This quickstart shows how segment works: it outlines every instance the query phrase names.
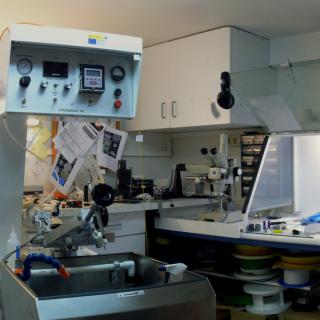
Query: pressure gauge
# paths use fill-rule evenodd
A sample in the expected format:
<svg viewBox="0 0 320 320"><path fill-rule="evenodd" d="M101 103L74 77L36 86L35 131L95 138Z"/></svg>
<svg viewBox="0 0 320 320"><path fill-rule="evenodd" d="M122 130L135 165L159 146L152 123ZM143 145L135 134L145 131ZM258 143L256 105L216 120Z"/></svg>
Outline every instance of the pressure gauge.
<svg viewBox="0 0 320 320"><path fill-rule="evenodd" d="M114 66L113 68L112 66L111 73L111 77L113 80L119 82L117 81L122 81L125 77L125 72L124 68L123 68L120 66Z"/></svg>
<svg viewBox="0 0 320 320"><path fill-rule="evenodd" d="M33 67L32 63L29 59L23 58L24 59L20 59L17 63L17 68L18 72L22 75L27 75L31 72Z"/></svg>

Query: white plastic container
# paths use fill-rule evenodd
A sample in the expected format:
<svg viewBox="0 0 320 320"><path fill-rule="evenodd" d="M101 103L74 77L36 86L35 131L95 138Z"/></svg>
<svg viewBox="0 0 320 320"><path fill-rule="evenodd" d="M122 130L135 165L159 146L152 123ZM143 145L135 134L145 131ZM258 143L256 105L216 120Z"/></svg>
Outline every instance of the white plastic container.
<svg viewBox="0 0 320 320"><path fill-rule="evenodd" d="M10 253L17 249L20 245L20 241L19 240L16 231L15 233L15 228L13 225L12 228L11 232L7 241L7 253ZM9 257L8 262L8 266L13 270L15 270L15 267L16 253L14 253Z"/></svg>

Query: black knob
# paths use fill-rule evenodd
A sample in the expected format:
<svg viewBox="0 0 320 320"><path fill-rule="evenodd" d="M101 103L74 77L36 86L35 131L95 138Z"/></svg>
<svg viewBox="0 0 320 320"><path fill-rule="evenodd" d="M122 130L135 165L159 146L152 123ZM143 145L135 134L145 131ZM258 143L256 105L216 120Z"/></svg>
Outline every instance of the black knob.
<svg viewBox="0 0 320 320"><path fill-rule="evenodd" d="M204 155L208 154L208 149L206 148L201 148L200 152L201 152L202 155Z"/></svg>
<svg viewBox="0 0 320 320"><path fill-rule="evenodd" d="M29 76L22 76L19 81L20 86L25 88L28 87L31 81L31 77Z"/></svg>
<svg viewBox="0 0 320 320"><path fill-rule="evenodd" d="M122 92L123 91L119 88L118 88L114 90L114 96L118 98L119 97L121 96Z"/></svg>
<svg viewBox="0 0 320 320"><path fill-rule="evenodd" d="M114 199L114 191L112 187L106 184L97 184L92 191L92 198L95 203L100 206L105 207L106 207L112 204Z"/></svg>

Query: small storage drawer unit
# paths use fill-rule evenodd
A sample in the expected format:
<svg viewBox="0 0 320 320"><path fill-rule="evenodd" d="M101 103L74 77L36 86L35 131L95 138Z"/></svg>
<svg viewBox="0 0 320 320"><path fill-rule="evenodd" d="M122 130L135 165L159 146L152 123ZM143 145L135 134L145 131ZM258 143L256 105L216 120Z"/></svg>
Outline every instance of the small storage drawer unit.
<svg viewBox="0 0 320 320"><path fill-rule="evenodd" d="M246 197L249 191L253 181L256 174L256 170L257 166L263 146L265 137L265 134L261 132L245 132L241 137L241 165L243 173L241 179L241 191L242 197Z"/></svg>

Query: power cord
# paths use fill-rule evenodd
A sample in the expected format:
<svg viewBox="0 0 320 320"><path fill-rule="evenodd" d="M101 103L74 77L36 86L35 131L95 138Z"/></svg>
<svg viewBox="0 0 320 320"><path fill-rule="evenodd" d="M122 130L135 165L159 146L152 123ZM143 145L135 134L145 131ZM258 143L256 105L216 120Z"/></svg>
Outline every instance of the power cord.
<svg viewBox="0 0 320 320"><path fill-rule="evenodd" d="M6 120L5 117L2 117L4 126L9 136L14 143L27 152L31 154L37 158L39 157L33 152L25 146L14 136L9 128Z"/></svg>

